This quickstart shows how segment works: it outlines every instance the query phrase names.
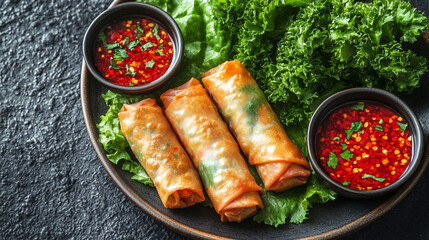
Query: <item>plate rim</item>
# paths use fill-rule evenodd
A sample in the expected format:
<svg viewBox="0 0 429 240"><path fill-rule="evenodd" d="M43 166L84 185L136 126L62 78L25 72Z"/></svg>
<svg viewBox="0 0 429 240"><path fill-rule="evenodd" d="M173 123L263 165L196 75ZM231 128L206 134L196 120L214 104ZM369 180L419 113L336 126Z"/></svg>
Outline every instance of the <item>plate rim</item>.
<svg viewBox="0 0 429 240"><path fill-rule="evenodd" d="M209 233L188 226L179 222L159 211L153 207L128 186L108 159L104 150L98 139L98 135L95 123L91 115L91 110L89 100L88 87L90 75L89 71L84 60L82 60L80 79L80 94L83 117L88 136L101 164L111 179L127 198L137 206L144 212L162 224L170 229L188 237L202 239L232 239ZM317 239L338 238L343 237L356 231L373 222L385 214L405 198L418 182L424 173L428 165L429 155L425 154L429 152L429 144L427 144L424 150L422 162L420 163L421 167L414 174L411 179L407 181L404 185L395 191L393 195L373 210L349 223L326 232L311 236L300 239ZM121 0L114 0L109 6L109 8L118 4L127 1Z"/></svg>

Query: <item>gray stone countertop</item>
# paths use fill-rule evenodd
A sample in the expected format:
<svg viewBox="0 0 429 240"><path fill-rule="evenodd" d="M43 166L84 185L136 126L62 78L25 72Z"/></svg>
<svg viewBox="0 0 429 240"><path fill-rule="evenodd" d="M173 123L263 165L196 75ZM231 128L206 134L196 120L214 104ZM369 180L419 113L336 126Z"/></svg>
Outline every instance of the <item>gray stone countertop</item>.
<svg viewBox="0 0 429 240"><path fill-rule="evenodd" d="M82 50L81 45L84 33L90 22L110 4L110 0L78 0L34 1L4 0L0 4L0 145L0 239L187 239L170 230L148 216L127 199L110 179L98 160L87 135L81 111L79 85ZM417 185L402 202L381 218L370 225L347 237L348 239L429 239L429 201L429 168ZM413 4L420 9L429 12L429 2L414 0Z"/></svg>

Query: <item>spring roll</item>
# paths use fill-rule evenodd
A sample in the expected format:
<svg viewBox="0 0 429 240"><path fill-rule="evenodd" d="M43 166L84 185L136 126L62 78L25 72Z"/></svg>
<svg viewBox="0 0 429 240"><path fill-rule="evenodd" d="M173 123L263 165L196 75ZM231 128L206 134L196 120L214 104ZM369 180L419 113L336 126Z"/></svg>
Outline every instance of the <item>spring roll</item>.
<svg viewBox="0 0 429 240"><path fill-rule="evenodd" d="M250 164L255 165L258 172L267 190L281 192L293 187L300 185L305 184L310 174L310 167L306 159L302 153L293 142L289 139L277 117L256 82L242 64L238 60L226 62L204 74L202 80L206 89L220 110L221 113L248 159Z"/></svg>
<svg viewBox="0 0 429 240"><path fill-rule="evenodd" d="M193 78L183 85L175 89L170 90L161 95L161 99L164 105L165 114L172 125L179 138L183 144L199 173L208 195L216 211L221 217L221 221L232 221L239 222L246 218L255 214L258 210L264 208L260 197L264 190L257 185L255 180L250 173L245 161L241 155L238 145L219 114L216 107L198 80Z"/></svg>
<svg viewBox="0 0 429 240"><path fill-rule="evenodd" d="M134 104L129 105L125 104L118 115L120 120L121 130L130 145L132 151L152 180L155 186L163 204L167 208L184 208L195 204L205 200L202 185L198 174L188 156L173 131L161 108L157 104L155 100L148 98Z"/></svg>

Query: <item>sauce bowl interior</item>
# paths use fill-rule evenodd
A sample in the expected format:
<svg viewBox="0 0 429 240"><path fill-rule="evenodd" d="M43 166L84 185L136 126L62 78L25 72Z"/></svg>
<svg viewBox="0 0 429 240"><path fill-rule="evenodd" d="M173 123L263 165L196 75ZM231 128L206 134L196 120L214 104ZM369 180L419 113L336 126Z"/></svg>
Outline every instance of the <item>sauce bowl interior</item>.
<svg viewBox="0 0 429 240"><path fill-rule="evenodd" d="M183 37L179 27L172 17L167 13L161 9L152 5L143 3L122 3L103 12L92 22L85 35L83 43L83 51L84 59L89 70L94 77L101 83L110 89L114 91L129 94L138 94L147 93L156 89L164 84L172 77L179 66L179 64L183 56ZM168 33L173 44L174 54L170 66L164 75L152 82L142 86L132 87L116 85L103 77L98 71L95 65L94 52L96 40L99 32L103 30L108 25L116 21L128 17L144 17L152 20L160 25Z"/></svg>
<svg viewBox="0 0 429 240"><path fill-rule="evenodd" d="M377 197L388 193L397 188L411 177L418 166L423 154L423 133L419 121L410 108L400 99L394 95L384 90L371 88L354 88L339 92L333 95L320 104L314 113L310 121L307 134L307 145L309 157L313 168L319 176L333 188L337 192L341 195L352 198L362 198ZM344 186L330 178L321 165L316 152L316 144L317 130L322 123L326 116L339 106L349 103L360 101L368 101L378 103L388 107L402 116L408 124L412 138L412 156L408 167L397 181L386 187L374 190L357 190Z"/></svg>

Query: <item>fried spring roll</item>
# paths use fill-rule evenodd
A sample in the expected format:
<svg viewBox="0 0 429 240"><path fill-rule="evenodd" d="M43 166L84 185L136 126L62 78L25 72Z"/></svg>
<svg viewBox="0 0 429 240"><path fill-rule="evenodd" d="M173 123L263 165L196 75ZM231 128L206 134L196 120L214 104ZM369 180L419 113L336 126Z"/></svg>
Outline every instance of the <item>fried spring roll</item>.
<svg viewBox="0 0 429 240"><path fill-rule="evenodd" d="M204 74L202 80L206 89L220 110L225 121L226 121L244 153L248 158L250 164L255 165L258 172L267 190L280 192L299 185L305 184L310 174L310 167L305 157L292 141L288 138L277 117L267 101L264 95L253 78L238 60L226 62Z"/></svg>
<svg viewBox="0 0 429 240"><path fill-rule="evenodd" d="M162 202L166 208L184 208L205 200L202 185L200 179L189 158L173 131L161 108L157 105L155 100L148 98L137 103L129 105L124 104L118 116L120 121L121 130L129 143L133 152L154 183Z"/></svg>
<svg viewBox="0 0 429 240"><path fill-rule="evenodd" d="M262 188L257 185L246 164L241 154L238 146L218 112L216 107L198 80L192 79L176 89L170 90L161 95L161 99L165 107L165 113L184 146L197 169L203 182L206 191L211 200L216 211L221 217L221 221L232 221L239 222L246 218L255 214L263 205L260 196L263 192Z"/></svg>

